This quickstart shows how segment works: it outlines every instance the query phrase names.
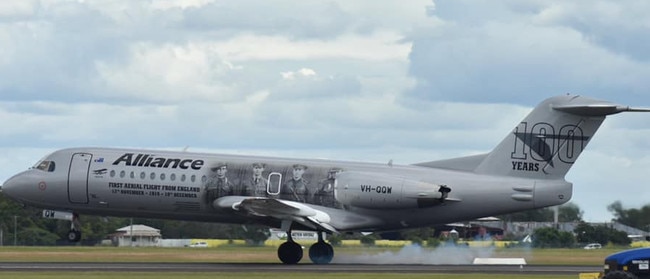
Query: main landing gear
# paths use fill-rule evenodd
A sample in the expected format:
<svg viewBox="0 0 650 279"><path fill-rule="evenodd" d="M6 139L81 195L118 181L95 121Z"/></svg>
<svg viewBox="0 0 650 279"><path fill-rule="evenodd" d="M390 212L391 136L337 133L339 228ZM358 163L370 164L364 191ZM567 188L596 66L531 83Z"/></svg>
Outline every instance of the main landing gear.
<svg viewBox="0 0 650 279"><path fill-rule="evenodd" d="M309 250L309 256L312 262L316 264L326 264L330 263L333 258L334 252L333 248L330 244L325 242L323 238L323 232L318 232L318 242L312 245Z"/></svg>
<svg viewBox="0 0 650 279"><path fill-rule="evenodd" d="M281 261L286 264L296 264L302 259L303 255L303 251L301 245L293 241L291 234L291 231L287 231L287 241L282 244L278 247L278 256Z"/></svg>
<svg viewBox="0 0 650 279"><path fill-rule="evenodd" d="M303 251L302 246L294 241L291 235L290 229L287 233L287 241L280 245L278 249L278 258L285 264L296 264L303 258ZM309 256L311 261L315 264L329 264L333 258L334 251L332 246L324 241L323 232L318 232L318 241L311 246L309 250Z"/></svg>

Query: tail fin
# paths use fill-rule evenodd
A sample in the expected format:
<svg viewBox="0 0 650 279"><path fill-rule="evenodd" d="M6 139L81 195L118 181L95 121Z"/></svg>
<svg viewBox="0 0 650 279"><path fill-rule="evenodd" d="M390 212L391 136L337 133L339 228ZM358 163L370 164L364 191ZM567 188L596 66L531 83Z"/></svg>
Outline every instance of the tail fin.
<svg viewBox="0 0 650 279"><path fill-rule="evenodd" d="M608 102L572 95L567 95L549 98L541 103L491 152L482 160L473 171L477 173L521 177L539 179L552 179L563 178L592 138L607 115L628 111L650 111L646 109L634 109Z"/></svg>

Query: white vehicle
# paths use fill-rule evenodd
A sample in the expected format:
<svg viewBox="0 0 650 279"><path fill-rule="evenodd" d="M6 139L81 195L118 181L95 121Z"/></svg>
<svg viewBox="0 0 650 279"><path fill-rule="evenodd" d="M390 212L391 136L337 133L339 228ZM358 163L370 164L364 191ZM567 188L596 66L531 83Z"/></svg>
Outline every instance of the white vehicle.
<svg viewBox="0 0 650 279"><path fill-rule="evenodd" d="M191 244L190 243L189 247L198 248L207 248L208 246L207 242L196 242Z"/></svg>
<svg viewBox="0 0 650 279"><path fill-rule="evenodd" d="M587 245L583 248L587 250L600 249L602 248L602 245L598 243L591 243Z"/></svg>

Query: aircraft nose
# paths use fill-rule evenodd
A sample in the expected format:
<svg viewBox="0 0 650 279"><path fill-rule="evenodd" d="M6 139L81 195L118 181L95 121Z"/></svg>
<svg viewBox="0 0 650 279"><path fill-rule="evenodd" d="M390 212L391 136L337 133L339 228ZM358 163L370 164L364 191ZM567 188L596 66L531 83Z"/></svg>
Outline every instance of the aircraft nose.
<svg viewBox="0 0 650 279"><path fill-rule="evenodd" d="M2 194L20 203L32 205L37 207L45 201L49 199L56 199L57 191L52 191L52 187L46 183L46 179L42 176L41 171L32 170L28 170L13 176L4 182L2 189Z"/></svg>
<svg viewBox="0 0 650 279"><path fill-rule="evenodd" d="M0 189L1 189L3 194L12 198L17 198L16 195L17 190L22 186L20 185L24 185L28 182L24 174L22 173L15 175L4 182Z"/></svg>
<svg viewBox="0 0 650 279"><path fill-rule="evenodd" d="M14 178L16 177L14 176L5 181L3 185L1 187L0 185L0 190L3 194L7 195L11 195L8 193L11 193L12 190L10 189L14 188L16 183Z"/></svg>

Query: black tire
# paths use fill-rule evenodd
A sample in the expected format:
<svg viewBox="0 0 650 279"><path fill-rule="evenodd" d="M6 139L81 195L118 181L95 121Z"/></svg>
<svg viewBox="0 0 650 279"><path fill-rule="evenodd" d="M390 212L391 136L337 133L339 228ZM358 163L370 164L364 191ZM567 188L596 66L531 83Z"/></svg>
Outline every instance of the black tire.
<svg viewBox="0 0 650 279"><path fill-rule="evenodd" d="M294 242L288 241L280 245L278 249L278 256L281 261L285 264L296 264L303 258L303 253L302 246Z"/></svg>
<svg viewBox="0 0 650 279"><path fill-rule="evenodd" d="M67 240L70 242L79 242L81 238L81 232L77 230L70 230L67 235Z"/></svg>
<svg viewBox="0 0 650 279"><path fill-rule="evenodd" d="M317 242L310 247L309 252L309 256L311 260L314 264L329 264L333 258L334 253L333 248L330 244L323 242Z"/></svg>
<svg viewBox="0 0 650 279"><path fill-rule="evenodd" d="M616 270L618 271L613 271L606 274L602 279L637 279L638 277L633 274L628 272L622 271Z"/></svg>

